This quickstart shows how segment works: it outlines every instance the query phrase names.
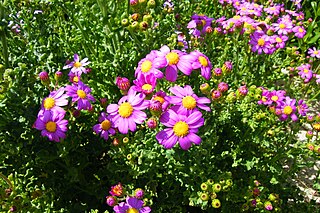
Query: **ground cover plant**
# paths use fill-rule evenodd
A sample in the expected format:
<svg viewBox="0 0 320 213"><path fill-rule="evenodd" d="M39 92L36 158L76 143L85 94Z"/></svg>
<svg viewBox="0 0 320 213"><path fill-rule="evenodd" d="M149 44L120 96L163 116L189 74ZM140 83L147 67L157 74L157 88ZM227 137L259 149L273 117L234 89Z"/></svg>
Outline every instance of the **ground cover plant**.
<svg viewBox="0 0 320 213"><path fill-rule="evenodd" d="M112 1L100 0L39 0L29 1L3 0L0 4L1 27L0 80L0 184L0 208L2 212L196 212L314 212L319 210L317 195L320 188L318 171L311 170L317 165L320 152L320 118L319 103L320 65L319 24L320 6L317 1L237 0L119 0ZM296 182L301 183L315 192L311 198ZM299 179L298 174L305 171L309 182Z"/></svg>

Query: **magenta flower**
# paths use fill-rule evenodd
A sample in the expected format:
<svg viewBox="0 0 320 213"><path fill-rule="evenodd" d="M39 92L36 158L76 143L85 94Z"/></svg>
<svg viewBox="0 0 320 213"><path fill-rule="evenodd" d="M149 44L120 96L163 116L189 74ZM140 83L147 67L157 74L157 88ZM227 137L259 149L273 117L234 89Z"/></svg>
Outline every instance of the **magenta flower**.
<svg viewBox="0 0 320 213"><path fill-rule="evenodd" d="M139 61L137 69L135 71L135 77L138 77L138 79L140 75L147 75L152 74L157 78L163 78L163 73L158 69L159 67L154 63L154 59L157 58L157 52L159 52L154 50L150 52L146 57Z"/></svg>
<svg viewBox="0 0 320 213"><path fill-rule="evenodd" d="M165 46L161 47L161 48L157 58L154 61L157 67L162 67L160 68L166 67L165 73L167 81L175 82L177 79L178 73L178 69L186 75L190 75L192 71L192 65L191 65L196 59L196 57L178 50L172 50L171 52L168 46Z"/></svg>
<svg viewBox="0 0 320 213"><path fill-rule="evenodd" d="M135 80L132 82L136 85L132 86L132 89L138 92L141 92L147 95L152 93L154 91L156 84L156 77L151 73L148 75L141 75Z"/></svg>
<svg viewBox="0 0 320 213"><path fill-rule="evenodd" d="M265 12L271 15L278 16L280 14L281 6L279 5L274 5L270 7L264 9Z"/></svg>
<svg viewBox="0 0 320 213"><path fill-rule="evenodd" d="M310 64L304 64L300 66L296 68L296 69L300 71L300 72L297 73L301 76L301 78L305 79L305 82L309 82L312 78L313 77L313 73L312 70L309 69L311 68Z"/></svg>
<svg viewBox="0 0 320 213"><path fill-rule="evenodd" d="M297 115L295 114L296 110L296 105L295 107L296 101L295 99L291 99L290 97L286 97L285 101L284 101L282 106L281 107L282 113L279 118L283 121L288 119L289 115L291 118L293 122L297 121L298 119Z"/></svg>
<svg viewBox="0 0 320 213"><path fill-rule="evenodd" d="M91 108L91 104L90 101L95 102L95 98L90 94L91 90L88 86L83 83L84 82L79 81L77 85L75 84L66 86L67 94L67 95L71 97L73 103L77 102L77 109L79 110L83 110L81 109L87 110Z"/></svg>
<svg viewBox="0 0 320 213"><path fill-rule="evenodd" d="M308 50L308 54L312 57L320 58L320 50L317 50L314 46L313 48L309 48Z"/></svg>
<svg viewBox="0 0 320 213"><path fill-rule="evenodd" d="M320 74L316 74L316 79L317 77L316 83L319 84L320 84Z"/></svg>
<svg viewBox="0 0 320 213"><path fill-rule="evenodd" d="M306 32L306 31L303 26L297 26L295 27L291 30L295 33L294 35L298 38L303 38L305 36Z"/></svg>
<svg viewBox="0 0 320 213"><path fill-rule="evenodd" d="M108 114L108 117L105 112L102 112L99 118L99 124L94 125L93 130L96 134L99 134L101 131L101 137L105 139L106 140L108 140L109 136L110 135L108 134L113 135L116 133L114 124L111 120L111 118Z"/></svg>
<svg viewBox="0 0 320 213"><path fill-rule="evenodd" d="M286 35L291 32L291 31L293 27L292 22L291 20L286 18L287 17L283 17L278 20L278 23L276 23L272 24L272 25L277 33L280 35Z"/></svg>
<svg viewBox="0 0 320 213"><path fill-rule="evenodd" d="M66 94L64 94L66 88L62 87L56 91L54 91L50 92L49 96L43 100L41 109L42 108L44 110L50 110L54 111L58 113L65 114L65 110L62 108L60 107L65 106L68 104L68 99L67 101L68 95Z"/></svg>
<svg viewBox="0 0 320 213"><path fill-rule="evenodd" d="M274 35L273 37L272 35L273 43L274 43L276 48L278 49L280 48L284 48L286 44L285 42L289 39L288 38L286 35Z"/></svg>
<svg viewBox="0 0 320 213"><path fill-rule="evenodd" d="M297 110L298 108L298 113L303 116L306 116L306 114L309 110L307 104L303 101L305 100L299 100L298 103Z"/></svg>
<svg viewBox="0 0 320 213"><path fill-rule="evenodd" d="M212 65L208 57L206 56L200 52L196 50L196 51L191 52L190 55L194 55L196 59L192 64L192 68L195 69L200 69L201 71L201 75L207 80L209 80L211 76L211 73Z"/></svg>
<svg viewBox="0 0 320 213"><path fill-rule="evenodd" d="M80 61L78 54L74 54L74 61L71 62L63 67L63 69L66 69L71 68L71 72L72 72L78 76L81 76L82 73L87 73L88 70L85 69L87 68L83 67L87 65L91 62L88 61L88 58L84 58L84 59Z"/></svg>
<svg viewBox="0 0 320 213"><path fill-rule="evenodd" d="M63 139L66 137L65 133L67 130L67 126L68 122L67 120L63 120L65 114L58 113L55 111L48 111L40 110L38 117L35 123L35 128L41 131L41 135L44 137L48 137L50 141L60 142L61 137Z"/></svg>
<svg viewBox="0 0 320 213"><path fill-rule="evenodd" d="M126 202L120 202L116 207L115 205L113 209L115 213L147 213L151 212L151 208L147 206L144 206L144 202L134 197L127 197L126 200Z"/></svg>
<svg viewBox="0 0 320 213"><path fill-rule="evenodd" d="M209 107L204 104L208 104L211 102L209 98L203 97L199 97L195 94L194 93L191 87L192 86L187 85L183 88L179 86L170 87L172 88L168 89L176 96L171 96L167 97L167 99L171 104L178 105L172 109L176 109L178 114L182 113L182 114L186 115L193 111L197 107L206 111L211 111L210 107Z"/></svg>
<svg viewBox="0 0 320 213"><path fill-rule="evenodd" d="M258 51L258 54L262 54L262 52L268 54L271 52L270 49L271 48L270 44L270 37L262 32L261 31L259 32L257 31L250 35L250 39L249 44L251 44L251 50L254 52Z"/></svg>
<svg viewBox="0 0 320 213"><path fill-rule="evenodd" d="M119 101L118 104L111 104L107 107L107 111L111 116L112 120L117 128L118 128L119 132L123 134L127 134L129 129L133 132L136 130L136 124L141 124L146 120L147 116L145 112L141 111L142 110L146 109L149 105L149 101L144 100L145 96L144 94L140 93L137 94L133 89L130 89L127 95L122 97Z"/></svg>
<svg viewBox="0 0 320 213"><path fill-rule="evenodd" d="M68 77L69 77L69 81L72 83L77 84L80 80L81 82L81 76L79 76L73 73L74 72L69 72Z"/></svg>
<svg viewBox="0 0 320 213"><path fill-rule="evenodd" d="M270 92L267 90L265 89L262 91L261 98L258 102L258 104L268 105L272 104L272 100L270 98Z"/></svg>
<svg viewBox="0 0 320 213"><path fill-rule="evenodd" d="M275 90L269 93L270 100L274 103L276 103L279 107L282 103L282 102L285 98L285 96L284 96L286 92L283 90Z"/></svg>
<svg viewBox="0 0 320 213"><path fill-rule="evenodd" d="M164 146L164 148L168 149L173 148L178 141L182 149L187 150L191 147L192 143L197 144L195 145L200 145L202 139L198 135L194 134L197 133L199 127L203 126L204 122L201 112L197 111L192 112L190 115L186 116L181 114L177 114L177 113L170 109L161 115L160 122L167 127L169 127L159 132L156 136L156 138L160 144Z"/></svg>

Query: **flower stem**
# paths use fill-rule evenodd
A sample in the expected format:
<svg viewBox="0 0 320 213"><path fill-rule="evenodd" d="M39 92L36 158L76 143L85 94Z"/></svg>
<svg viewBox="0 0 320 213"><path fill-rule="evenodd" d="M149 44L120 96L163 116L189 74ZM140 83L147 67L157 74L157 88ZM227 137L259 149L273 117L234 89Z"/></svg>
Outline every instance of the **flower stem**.
<svg viewBox="0 0 320 213"><path fill-rule="evenodd" d="M12 190L13 190L13 185L9 179L0 172L0 177L9 185Z"/></svg>

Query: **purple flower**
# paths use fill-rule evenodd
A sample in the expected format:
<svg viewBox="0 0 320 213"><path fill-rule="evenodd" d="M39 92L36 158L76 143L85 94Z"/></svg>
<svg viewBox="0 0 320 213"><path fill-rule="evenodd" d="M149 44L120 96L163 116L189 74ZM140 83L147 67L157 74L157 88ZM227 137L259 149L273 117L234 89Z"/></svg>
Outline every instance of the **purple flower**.
<svg viewBox="0 0 320 213"><path fill-rule="evenodd" d="M223 82L220 82L218 85L218 90L221 92L226 92L228 89L229 88L227 83Z"/></svg>
<svg viewBox="0 0 320 213"><path fill-rule="evenodd" d="M197 59L196 56L184 53L184 52L177 50L172 50L171 52L168 46L165 46L161 47L161 48L157 58L154 61L155 65L162 68L166 67L165 73L167 81L175 82L177 79L178 73L178 69L186 75L190 75L192 71L192 66L191 64Z"/></svg>
<svg viewBox="0 0 320 213"><path fill-rule="evenodd" d="M313 73L312 70L309 69L311 68L310 64L304 64L300 66L296 68L296 69L300 71L300 72L297 73L301 76L301 78L305 79L305 82L309 82L312 78L313 77Z"/></svg>
<svg viewBox="0 0 320 213"><path fill-rule="evenodd" d="M258 54L262 54L262 52L269 54L270 52L270 37L262 32L261 31L259 32L257 31L250 35L250 39L249 44L251 44L251 48L253 52L258 52Z"/></svg>
<svg viewBox="0 0 320 213"><path fill-rule="evenodd" d="M285 17L283 17L278 20L278 23L271 24L274 28L276 32L278 32L279 35L286 35L291 32L292 28L293 28L292 21L289 19Z"/></svg>
<svg viewBox="0 0 320 213"><path fill-rule="evenodd" d="M164 148L168 149L173 148L178 141L182 149L187 150L191 147L192 143L197 144L195 145L200 145L202 139L198 135L194 134L197 133L199 127L203 126L204 122L201 112L197 111L192 112L190 115L186 116L181 114L177 114L177 113L170 109L161 115L160 122L167 127L169 127L159 132L156 136L156 138L160 144L164 146Z"/></svg>
<svg viewBox="0 0 320 213"><path fill-rule="evenodd" d="M206 56L202 53L196 50L196 51L191 52L190 55L194 55L196 58L196 59L192 64L192 68L195 69L200 69L201 71L201 75L207 80L209 80L211 76L211 73L212 65L208 57Z"/></svg>
<svg viewBox="0 0 320 213"><path fill-rule="evenodd" d="M294 122L298 120L298 118L295 113L296 111L296 105L295 107L296 100L291 98L287 96L281 107L282 113L279 118L283 121L288 119L289 115Z"/></svg>
<svg viewBox="0 0 320 213"><path fill-rule="evenodd" d="M141 92L147 95L152 93L154 91L156 84L156 77L151 73L148 75L141 75L135 80L132 82L136 85L132 86L132 89L138 92Z"/></svg>
<svg viewBox="0 0 320 213"><path fill-rule="evenodd" d="M49 76L47 72L45 71L43 71L39 73L39 77L41 81L48 81L49 80Z"/></svg>
<svg viewBox="0 0 320 213"><path fill-rule="evenodd" d="M145 112L141 111L142 110L146 109L149 105L149 101L144 100L145 96L144 94L140 93L137 94L133 89L130 89L127 95L122 97L119 101L118 104L110 104L107 108L107 112L110 114L115 125L119 130L119 132L123 134L127 134L129 129L133 132L136 130L136 124L140 124L144 122L146 120L147 116Z"/></svg>
<svg viewBox="0 0 320 213"><path fill-rule="evenodd" d="M121 202L119 205L115 206L114 205L113 211L114 209L115 213L147 213L151 212L151 208L147 206L143 206L144 204L144 202L143 201L138 199L134 197L127 197L126 200L126 202Z"/></svg>
<svg viewBox="0 0 320 213"><path fill-rule="evenodd" d="M283 90L275 90L269 93L270 100L273 101L271 102L278 104L276 105L281 105L283 100L285 99L285 91Z"/></svg>
<svg viewBox="0 0 320 213"><path fill-rule="evenodd" d="M308 51L308 55L309 53L311 57L313 57L320 58L320 50L317 50L314 46L313 48L309 48Z"/></svg>
<svg viewBox="0 0 320 213"><path fill-rule="evenodd" d="M309 110L307 104L303 101L305 100L299 100L298 103L297 110L298 108L298 113L303 116L306 116L306 114Z"/></svg>
<svg viewBox="0 0 320 213"><path fill-rule="evenodd" d="M191 87L192 86L187 85L183 88L179 86L170 87L172 88L168 89L176 96L171 96L166 99L172 104L176 105L178 106L173 108L176 109L178 114L182 113L182 114L186 115L198 107L203 110L210 111L210 107L209 107L204 104L209 104L211 100L205 97L199 97L195 94L194 93Z"/></svg>
<svg viewBox="0 0 320 213"><path fill-rule="evenodd" d="M71 68L71 72L72 72L78 76L81 76L82 73L87 73L87 71L85 67L83 67L87 65L91 62L88 61L88 58L84 58L84 59L80 61L78 54L74 54L74 61L73 61L70 63L64 66L63 69L66 69Z"/></svg>
<svg viewBox="0 0 320 213"><path fill-rule="evenodd" d="M286 35L274 35L273 37L272 35L273 43L274 43L276 48L278 49L280 48L284 48L286 44L285 42L289 39L288 38Z"/></svg>
<svg viewBox="0 0 320 213"><path fill-rule="evenodd" d="M112 207L116 205L117 203L117 201L115 197L111 196L107 196L106 199L106 204Z"/></svg>
<svg viewBox="0 0 320 213"><path fill-rule="evenodd" d="M317 77L316 83L319 84L320 84L320 75L318 74L316 74L316 79Z"/></svg>
<svg viewBox="0 0 320 213"><path fill-rule="evenodd" d="M91 108L91 104L90 101L95 102L95 98L90 94L91 90L88 86L83 83L84 82L79 81L77 85L75 84L71 85L73 86L68 85L66 86L67 94L67 95L71 97L73 103L77 102L77 109L79 110L83 109L87 110Z"/></svg>
<svg viewBox="0 0 320 213"><path fill-rule="evenodd" d="M261 96L261 100L258 101L258 104L269 105L273 104L272 103L272 100L270 98L270 92L268 90L264 89L262 92Z"/></svg>
<svg viewBox="0 0 320 213"><path fill-rule="evenodd" d="M114 135L116 132L114 128L115 128L114 124L111 120L111 118L108 114L108 117L105 112L102 112L99 118L99 124L94 125L93 129L96 134L99 134L101 131L101 137L105 139L106 140L108 140L109 136L109 134L112 135Z"/></svg>
<svg viewBox="0 0 320 213"><path fill-rule="evenodd" d="M279 5L274 5L270 7L264 9L265 12L271 15L273 15L278 16L280 13L281 6Z"/></svg>
<svg viewBox="0 0 320 213"><path fill-rule="evenodd" d="M63 120L65 114L58 113L55 111L48 111L40 110L38 117L35 123L35 128L39 130L41 130L41 135L44 136L48 137L50 141L60 142L61 138L65 139L65 133L67 130L67 126L68 122L67 120Z"/></svg>
<svg viewBox="0 0 320 213"><path fill-rule="evenodd" d="M298 38L303 38L305 36L306 32L306 31L303 26L297 26L295 27L291 30L295 33L294 35Z"/></svg>
<svg viewBox="0 0 320 213"><path fill-rule="evenodd" d="M49 96L43 100L41 109L42 108L44 110L50 110L55 111L58 113L65 114L65 110L60 106L66 106L68 103L68 99L67 101L68 95L63 93L65 92L65 87L61 87L59 90L50 92Z"/></svg>
<svg viewBox="0 0 320 213"><path fill-rule="evenodd" d="M135 77L139 77L141 75L147 75L152 74L157 78L163 78L163 73L158 69L159 67L154 63L154 59L157 58L157 52L159 52L154 50L150 52L146 57L139 61L137 69L135 71Z"/></svg>

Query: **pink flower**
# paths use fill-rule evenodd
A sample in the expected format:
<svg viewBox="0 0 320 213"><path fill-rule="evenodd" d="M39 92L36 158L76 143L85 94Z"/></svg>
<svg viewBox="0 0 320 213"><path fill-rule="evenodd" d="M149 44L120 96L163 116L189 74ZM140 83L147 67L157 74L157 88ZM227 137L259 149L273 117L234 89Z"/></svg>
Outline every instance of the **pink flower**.
<svg viewBox="0 0 320 213"><path fill-rule="evenodd" d="M317 50L314 46L313 48L309 48L308 51L308 55L309 53L311 57L313 57L320 58L320 50Z"/></svg>
<svg viewBox="0 0 320 213"><path fill-rule="evenodd" d="M147 75L152 74L157 78L163 78L163 73L158 69L159 67L154 63L154 59L158 58L157 57L157 51L154 50L150 52L146 57L139 61L137 69L135 71L135 77L140 77L140 75Z"/></svg>
<svg viewBox="0 0 320 213"><path fill-rule="evenodd" d="M156 77L151 73L148 75L141 75L135 80L133 82L135 85L131 88L138 92L141 92L147 95L152 93L154 91L156 84Z"/></svg>
<svg viewBox="0 0 320 213"><path fill-rule="evenodd" d="M190 55L194 55L196 58L196 59L192 64L192 68L195 69L200 69L201 71L201 75L207 80L209 80L211 76L211 73L212 65L208 57L206 56L202 53L196 50L196 51L191 52Z"/></svg>
<svg viewBox="0 0 320 213"><path fill-rule="evenodd" d="M105 139L106 140L108 140L109 136L110 135L108 134L113 135L116 133L114 124L111 120L111 118L108 114L108 117L105 112L102 112L99 118L99 124L94 125L93 130L96 134L99 134L101 131L101 137Z"/></svg>
<svg viewBox="0 0 320 213"><path fill-rule="evenodd" d="M73 103L77 102L77 109L79 110L83 109L88 110L91 108L91 104L90 101L95 102L95 98L90 94L91 90L90 87L89 87L82 82L80 80L77 85L75 84L71 85L73 86L68 85L66 86L67 94L67 95L71 97Z"/></svg>
<svg viewBox="0 0 320 213"><path fill-rule="evenodd" d="M74 54L74 61L64 66L63 69L66 69L71 68L71 72L77 75L77 76L81 76L82 73L87 73L88 70L83 66L85 66L89 64L88 58L84 58L84 59L80 61L78 54Z"/></svg>
<svg viewBox="0 0 320 213"><path fill-rule="evenodd" d="M63 92L65 92L65 88L63 87L62 86L59 90L51 92L48 97L43 100L41 109L42 108L44 110L50 110L55 111L58 113L65 114L65 110L62 108L60 107L65 106L68 104L68 99L67 101L68 95Z"/></svg>

